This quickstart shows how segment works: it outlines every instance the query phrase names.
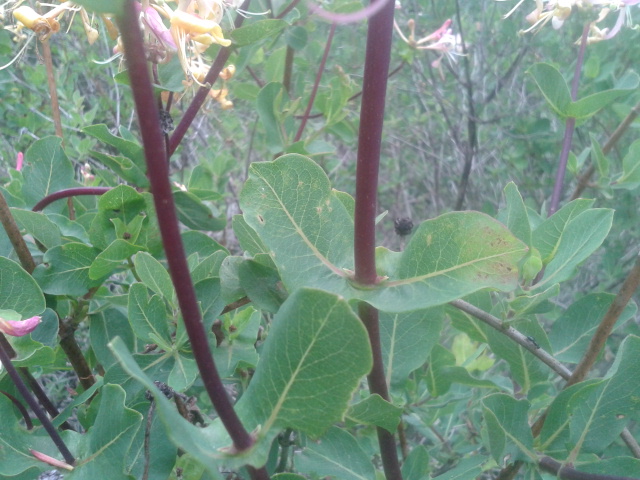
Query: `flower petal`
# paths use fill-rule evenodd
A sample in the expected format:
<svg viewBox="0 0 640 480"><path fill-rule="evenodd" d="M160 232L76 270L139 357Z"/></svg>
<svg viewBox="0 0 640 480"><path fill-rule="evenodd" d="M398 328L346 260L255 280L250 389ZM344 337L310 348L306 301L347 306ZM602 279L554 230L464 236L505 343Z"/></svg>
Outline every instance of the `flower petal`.
<svg viewBox="0 0 640 480"><path fill-rule="evenodd" d="M0 332L13 336L23 336L28 334L32 332L37 326L41 320L41 316L36 316L20 321L6 320L0 317Z"/></svg>

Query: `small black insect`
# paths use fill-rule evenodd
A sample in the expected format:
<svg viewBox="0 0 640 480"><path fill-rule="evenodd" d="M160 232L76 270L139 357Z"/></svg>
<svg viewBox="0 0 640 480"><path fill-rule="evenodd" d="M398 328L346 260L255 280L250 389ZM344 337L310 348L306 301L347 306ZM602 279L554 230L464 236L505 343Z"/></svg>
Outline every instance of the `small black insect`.
<svg viewBox="0 0 640 480"><path fill-rule="evenodd" d="M542 348L540 346L532 336L526 336L527 340L537 349L538 349Z"/></svg>
<svg viewBox="0 0 640 480"><path fill-rule="evenodd" d="M412 231L414 226L413 221L409 218L399 218L394 221L395 232L399 235L404 236L409 235Z"/></svg>

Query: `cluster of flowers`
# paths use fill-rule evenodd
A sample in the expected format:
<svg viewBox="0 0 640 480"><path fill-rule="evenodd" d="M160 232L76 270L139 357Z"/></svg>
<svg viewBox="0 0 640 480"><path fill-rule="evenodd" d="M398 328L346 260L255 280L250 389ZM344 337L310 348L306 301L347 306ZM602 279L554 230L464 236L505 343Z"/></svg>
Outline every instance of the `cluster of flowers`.
<svg viewBox="0 0 640 480"><path fill-rule="evenodd" d="M448 19L435 31L419 39L416 39L415 32L416 23L414 19L409 19L407 23L409 33L406 37L398 25L394 20L394 27L400 38L412 48L419 50L429 50L437 52L439 55L437 59L432 62L432 67L440 69L442 59L446 57L453 62L455 59L454 55L461 55L462 51L460 35L454 34L451 27L452 20Z"/></svg>
<svg viewBox="0 0 640 480"><path fill-rule="evenodd" d="M525 16L531 26L522 33L537 32L550 21L554 29L559 29L570 16L574 9L592 11L596 20L590 24L588 43L593 43L612 38L621 30L626 18L627 24L632 25L629 7L640 4L640 0L535 0L535 9ZM614 26L610 28L606 27L598 27L612 11L618 11L618 16ZM526 0L519 0L517 4L506 14L505 18L513 14Z"/></svg>
<svg viewBox="0 0 640 480"><path fill-rule="evenodd" d="M209 69L209 64L203 53L212 45L216 44L226 47L231 44L230 40L225 38L220 24L227 8L235 6L222 0L181 0L171 6L163 0L144 0L136 3L141 25L144 31L148 58L152 63L165 63L177 54L186 77L186 85L194 83L201 85ZM4 27L14 33L14 40L19 41L27 39L25 30L31 30L39 40L45 41L53 34L60 30L60 21L64 15L78 12L90 45L94 43L100 34L93 26L95 18L89 16L85 9L72 2L66 1L41 14L29 6L21 5L11 11L16 24ZM124 54L118 31L110 15L99 15L109 35L116 43L114 54L119 55ZM227 89L211 90L211 96L226 110L234 105L227 98ZM221 78L225 81L232 77L235 70L231 65L221 73Z"/></svg>

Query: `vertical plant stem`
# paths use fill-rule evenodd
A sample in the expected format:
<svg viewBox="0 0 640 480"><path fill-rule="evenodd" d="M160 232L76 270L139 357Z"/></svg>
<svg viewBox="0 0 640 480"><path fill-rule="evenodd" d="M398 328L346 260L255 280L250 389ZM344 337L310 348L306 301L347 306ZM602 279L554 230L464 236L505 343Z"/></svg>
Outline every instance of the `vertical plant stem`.
<svg viewBox="0 0 640 480"><path fill-rule="evenodd" d="M394 10L394 2L387 2L380 11L369 19L368 27L362 96L356 178L355 219L354 232L355 280L364 285L374 285L377 281L375 258L375 222L377 207L378 176L387 84L387 76L389 69ZM373 354L373 367L368 377L370 391L379 395L388 400L389 398L382 360L379 331L378 310L362 302L359 306L359 315L367 330ZM387 480L402 480L394 435L383 429L377 429L381 457L385 475Z"/></svg>
<svg viewBox="0 0 640 480"><path fill-rule="evenodd" d="M551 200L548 211L548 215L550 216L557 211L564 188L564 182L569 154L571 150L573 134L575 130L576 119L573 117L567 117L565 125L565 130L559 162ZM584 56L590 24L588 22L584 27L574 73L574 77L572 83L571 98L574 102L577 98L577 93L581 70L584 60Z"/></svg>
<svg viewBox="0 0 640 480"><path fill-rule="evenodd" d="M126 58L126 62L131 78L135 79L131 86L138 118L155 206L158 213L158 221L171 276L176 292L185 327L204 386L222 422L229 434L236 450L241 451L250 448L254 441L242 425L224 388L208 344L208 336L203 325L198 302L186 259L170 183L167 156L160 125L159 113L153 91L147 66L142 34L133 0L127 0L124 5L124 12L116 18L122 37ZM252 470L252 478L265 479L269 476L264 469Z"/></svg>
<svg viewBox="0 0 640 480"><path fill-rule="evenodd" d="M309 99L308 103L298 130L293 141L296 142L300 140L310 114L319 86L320 81L322 77L335 32L336 28L336 24L332 23L330 31L326 42L323 56L317 72L314 84Z"/></svg>
<svg viewBox="0 0 640 480"><path fill-rule="evenodd" d="M56 136L63 138L63 134L57 90L49 41L47 40L41 42L42 50L42 56L44 61L47 74L47 80L51 102L52 112L52 116L54 123L55 132Z"/></svg>
<svg viewBox="0 0 640 480"><path fill-rule="evenodd" d="M285 60L283 78L283 86L286 92L291 96L291 81L293 65L294 58L295 52L291 46L287 46Z"/></svg>
<svg viewBox="0 0 640 480"><path fill-rule="evenodd" d="M2 192L0 190L0 221L14 249L23 268L30 274L32 273L35 268L35 264L32 256L23 238Z"/></svg>
<svg viewBox="0 0 640 480"><path fill-rule="evenodd" d="M72 465L75 463L75 459L44 411L29 391L17 371L9 357L8 350L5 348L8 343L4 335L0 333L0 360L19 392L41 423L60 452L66 463Z"/></svg>
<svg viewBox="0 0 640 480"><path fill-rule="evenodd" d="M464 165L458 189L458 196L456 201L455 210L461 210L463 207L471 170L478 148L478 139L475 108L473 94L473 85L471 77L471 68L465 42L464 41L462 24L460 14L460 9L458 0L456 0L456 16L461 42L464 67L467 107L467 123L468 143L463 147L464 157Z"/></svg>
<svg viewBox="0 0 640 480"><path fill-rule="evenodd" d="M83 353L76 340L75 335L76 325L72 319L68 318L59 318L59 329L60 345L75 372L82 387L87 390L93 386L95 382L93 373L86 360Z"/></svg>
<svg viewBox="0 0 640 480"><path fill-rule="evenodd" d="M595 362L620 315L640 285L640 256L638 256L632 269L627 276L621 288L603 318L591 340L588 348L565 385L566 388L583 380Z"/></svg>

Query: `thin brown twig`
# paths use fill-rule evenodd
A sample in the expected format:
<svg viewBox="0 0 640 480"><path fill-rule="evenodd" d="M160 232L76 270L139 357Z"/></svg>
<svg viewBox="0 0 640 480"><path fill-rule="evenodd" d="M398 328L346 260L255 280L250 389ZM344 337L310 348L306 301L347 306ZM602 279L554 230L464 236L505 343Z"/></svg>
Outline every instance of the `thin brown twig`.
<svg viewBox="0 0 640 480"><path fill-rule="evenodd" d="M59 103L57 93L57 89L53 67L53 63L49 41L48 40L41 41L42 49L42 57L45 64L47 75L47 80L51 102L52 114L56 136L63 138L63 134Z"/></svg>
<svg viewBox="0 0 640 480"><path fill-rule="evenodd" d="M608 154L613 148L621 137L640 114L640 103L637 103L625 118L611 135L605 144L602 148L602 151L604 155ZM579 197L589 184L591 178L595 172L596 167L593 162L588 169L578 178L578 182L574 191L571 196L571 201Z"/></svg>
<svg viewBox="0 0 640 480"><path fill-rule="evenodd" d="M35 263L26 243L23 238L2 192L0 190L0 221L2 224L24 270L31 274L35 268Z"/></svg>

